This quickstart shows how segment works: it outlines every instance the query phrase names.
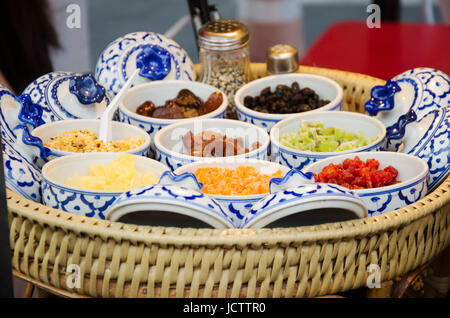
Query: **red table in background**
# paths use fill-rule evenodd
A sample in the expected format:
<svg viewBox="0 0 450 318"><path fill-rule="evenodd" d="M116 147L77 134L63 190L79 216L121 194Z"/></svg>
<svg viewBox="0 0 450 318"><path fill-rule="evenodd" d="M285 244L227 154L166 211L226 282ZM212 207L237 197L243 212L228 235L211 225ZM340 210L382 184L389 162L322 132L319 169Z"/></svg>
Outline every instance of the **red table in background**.
<svg viewBox="0 0 450 318"><path fill-rule="evenodd" d="M381 22L381 29L371 29L367 27L365 22L346 21L333 24L311 47L300 61L302 65L316 66L365 74L387 80L409 69L417 67L431 67L450 74L450 25L439 25Z"/></svg>

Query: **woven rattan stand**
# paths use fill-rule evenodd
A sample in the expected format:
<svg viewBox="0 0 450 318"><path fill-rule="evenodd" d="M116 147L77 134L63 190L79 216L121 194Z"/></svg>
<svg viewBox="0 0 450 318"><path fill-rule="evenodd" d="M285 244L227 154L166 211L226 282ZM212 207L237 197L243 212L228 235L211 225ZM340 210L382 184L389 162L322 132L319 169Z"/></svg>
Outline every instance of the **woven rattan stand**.
<svg viewBox="0 0 450 318"><path fill-rule="evenodd" d="M94 219L71 214L34 203L11 191L7 190L10 228L10 242L14 275L64 296L125 297L316 297L366 286L368 264L378 264L381 269L381 281L387 281L421 266L445 249L450 243L450 177L423 199L407 207L378 216L358 220L314 226L278 229L239 230L190 229L136 226ZM301 67L300 72L324 75L338 81L344 87L344 109L361 113L374 85L384 84L383 80L355 73L311 67ZM69 288L68 282L77 282L68 279L73 272L67 272L70 264L79 265L80 287ZM252 64L254 77L262 77L265 72L265 64Z"/></svg>

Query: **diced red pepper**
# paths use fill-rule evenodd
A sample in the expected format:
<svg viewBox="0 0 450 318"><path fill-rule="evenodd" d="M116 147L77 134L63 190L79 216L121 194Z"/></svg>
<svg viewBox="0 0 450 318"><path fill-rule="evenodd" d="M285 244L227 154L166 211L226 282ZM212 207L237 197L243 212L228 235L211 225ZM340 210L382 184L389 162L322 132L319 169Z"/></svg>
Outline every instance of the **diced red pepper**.
<svg viewBox="0 0 450 318"><path fill-rule="evenodd" d="M398 171L392 166L388 166L382 170L378 170L380 164L378 160L374 159L367 159L366 162L362 161L357 155L354 159L345 159L342 164L330 164L322 169L320 173L314 175L316 182L332 183L341 185L351 189L362 189L382 187L396 183L396 179L398 175Z"/></svg>

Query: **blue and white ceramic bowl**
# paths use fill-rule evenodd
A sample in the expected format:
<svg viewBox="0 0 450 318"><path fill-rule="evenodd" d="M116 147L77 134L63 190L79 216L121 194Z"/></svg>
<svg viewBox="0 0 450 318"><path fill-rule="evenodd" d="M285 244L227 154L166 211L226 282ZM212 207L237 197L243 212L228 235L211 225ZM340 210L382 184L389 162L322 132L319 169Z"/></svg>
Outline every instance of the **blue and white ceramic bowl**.
<svg viewBox="0 0 450 318"><path fill-rule="evenodd" d="M380 151L378 152L364 152L348 154L330 157L316 162L309 165L302 170L305 172L312 172L318 174L325 167L331 163L335 164L339 164L348 158L352 159L357 156L364 161L373 158L380 162L379 170L391 165L398 170L398 174L397 179L400 183L388 186L369 189L359 189L353 190L363 201L367 207L369 216L377 215L392 211L409 205L424 197L427 193L427 183L428 167L425 161L415 156L401 153Z"/></svg>
<svg viewBox="0 0 450 318"><path fill-rule="evenodd" d="M190 58L184 49L179 46L176 42L160 34L152 32L137 32L130 33L118 38L107 46L99 58L96 65L95 76L99 83L114 95L118 93L129 77L137 68L141 69L139 75L133 85L154 81L163 80L184 80L191 81L195 80L195 74L193 64Z"/></svg>
<svg viewBox="0 0 450 318"><path fill-rule="evenodd" d="M372 117L362 114L351 112L321 111L323 112L308 112L292 116L279 122L272 128L270 133L271 143L271 160L287 166L291 168L302 169L307 165L322 159L337 155L356 152L373 151L379 151L384 150L385 142L386 130L383 124L378 120ZM309 122L314 121L321 121L325 127L337 127L341 129L355 133L359 131L368 138L371 142L365 146L355 149L336 152L319 152L303 151L280 144L280 137L287 133L298 131L303 121Z"/></svg>
<svg viewBox="0 0 450 318"><path fill-rule="evenodd" d="M154 139L156 151L156 159L174 170L184 165L192 162L210 159L212 157L191 156L185 147L183 142L183 138L188 132L192 132L194 136L206 131L212 131L220 133L225 136L231 138L241 138L243 143L243 147L250 149L248 153L227 157L240 158L250 158L264 160L268 160L268 155L270 140L266 131L261 128L251 124L235 120L225 119L209 118L200 120L196 119L188 120L166 126L156 133ZM259 143L259 147L253 150L251 146L255 143Z"/></svg>
<svg viewBox="0 0 450 318"><path fill-rule="evenodd" d="M167 80L163 81L158 81L142 84L129 89L124 95L120 104L118 113L120 121L136 126L145 130L152 137L151 150L154 151L155 147L153 141L156 133L164 127L187 119L168 119L154 118L137 114L136 111L139 106L146 101L150 100L157 106L163 106L167 100L173 99L177 96L179 91L183 89L188 89L205 102L211 94L220 90L210 85L203 83L191 81L177 80ZM192 119L199 120L206 118L223 118L227 109L228 101L226 95L222 92L223 100L221 105L214 111Z"/></svg>
<svg viewBox="0 0 450 318"><path fill-rule="evenodd" d="M22 94L27 97L26 102L29 109L33 109L41 114L40 118L36 120L34 127L50 122L67 119L84 118L99 118L109 103L109 99L105 88L96 81L93 75L89 74L80 74L69 72L51 72L40 77L27 86ZM35 110L38 105L42 110Z"/></svg>
<svg viewBox="0 0 450 318"><path fill-rule="evenodd" d="M315 110L308 111L308 113L328 110L331 111L342 110L343 90L341 86L335 81L323 76L308 74L294 73L296 74L289 74L273 75L252 81L239 88L234 96L234 100L239 120L251 123L264 129L268 132L279 121L293 116L293 114L272 114L255 111L249 108L244 105L244 98L247 96L258 96L263 88L270 87L272 92L278 84L289 85L297 81L301 88L308 87L312 89L318 94L319 98L329 100L331 102Z"/></svg>
<svg viewBox="0 0 450 318"><path fill-rule="evenodd" d="M241 228L283 227L287 227L322 224L322 223L339 222L346 220L358 218L363 218L367 216L367 209L364 203L355 192L341 186L321 183L316 183L312 184L304 184L273 192L271 188L271 193L256 203L245 216L241 224Z"/></svg>
<svg viewBox="0 0 450 318"><path fill-rule="evenodd" d="M430 112L437 109L446 108L450 105L450 79L448 75L441 71L434 69L421 67L409 70L402 73L387 81L384 86L373 86L371 93L371 99L365 104L365 108L368 114L375 116L388 127L397 123L402 115L406 114L412 109L416 114L416 120L420 120Z"/></svg>
<svg viewBox="0 0 450 318"><path fill-rule="evenodd" d="M100 121L99 119L73 119L71 120L67 120L51 122L38 127L31 132L32 135L40 139L44 144L54 137L71 130L87 129L91 130L98 136ZM120 140L126 137L131 137L138 136L144 138L144 143L138 147L124 152L141 156L148 156L151 140L150 136L143 130L137 127L124 123L112 121L112 140ZM74 154L73 152L59 150L51 148L46 148L51 152L47 160L48 161L54 158Z"/></svg>
<svg viewBox="0 0 450 318"><path fill-rule="evenodd" d="M114 159L121 155L117 153L87 153L83 154L75 154L58 158L51 161L45 164L42 170L42 198L43 204L57 209L76 214L101 219L105 219L106 213L109 207L115 202L118 197L124 193L123 191L100 191L80 189L65 185L67 179L77 173L82 176L88 174L90 166L94 163L101 165L106 165ZM135 165L136 169L141 172L150 170L159 178L168 167L152 159L138 156Z"/></svg>
<svg viewBox="0 0 450 318"><path fill-rule="evenodd" d="M167 170L161 177L160 184L138 188L127 192L120 196L107 212L107 219L113 221L117 221L141 225L164 226L187 227L204 228L202 227L225 228L233 228L234 226L232 218L217 201L201 192L201 186L192 174L185 174L181 176L175 176Z"/></svg>
<svg viewBox="0 0 450 318"><path fill-rule="evenodd" d="M433 190L449 175L450 171L450 107L433 110L426 115L419 121L409 120L401 120L395 125L388 127L387 145L394 150L413 155L422 159L427 163L429 171L428 180L428 187L429 191ZM413 110L411 110L408 117L415 118L415 114Z"/></svg>
<svg viewBox="0 0 450 318"><path fill-rule="evenodd" d="M36 165L29 161L18 151L9 142L6 138L2 140L3 154L3 160L5 180L6 186L15 192L30 200L40 203L41 201L41 187L42 177L40 169Z"/></svg>
<svg viewBox="0 0 450 318"><path fill-rule="evenodd" d="M239 166L254 166L260 173L269 174L275 173L278 169L286 177L284 181L279 182L283 188L300 184L313 182L313 179L311 175L306 176L293 173L288 174L290 170L288 167L271 162L262 160L241 158L219 158L213 159L199 161L184 165L174 171L174 175L180 175L187 172L194 173L198 168L211 167L218 167L222 168L235 169ZM236 227L239 227L243 218L255 203L268 194L234 196L220 195L215 195L207 194L212 198L221 204L227 214L231 216Z"/></svg>

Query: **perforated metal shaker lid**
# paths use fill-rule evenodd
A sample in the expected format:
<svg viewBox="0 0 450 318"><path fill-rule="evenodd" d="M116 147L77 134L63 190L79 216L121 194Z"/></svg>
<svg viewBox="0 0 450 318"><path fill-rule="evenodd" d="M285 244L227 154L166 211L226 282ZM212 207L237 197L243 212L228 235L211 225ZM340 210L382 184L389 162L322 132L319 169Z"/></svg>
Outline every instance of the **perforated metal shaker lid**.
<svg viewBox="0 0 450 318"><path fill-rule="evenodd" d="M295 72L298 70L298 53L297 49L293 46L286 44L278 44L271 47L267 50L266 62L267 64L267 72L270 74L277 74Z"/></svg>
<svg viewBox="0 0 450 318"><path fill-rule="evenodd" d="M238 49L247 45L250 39L247 27L242 23L236 20L228 19L219 19L217 20L211 21L204 25L199 31L198 38L199 46L211 50L224 51Z"/></svg>

